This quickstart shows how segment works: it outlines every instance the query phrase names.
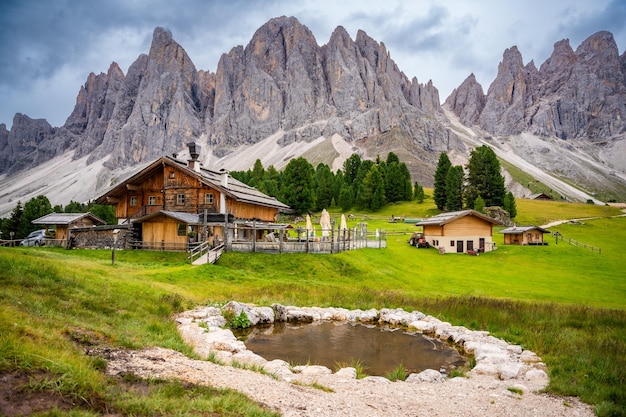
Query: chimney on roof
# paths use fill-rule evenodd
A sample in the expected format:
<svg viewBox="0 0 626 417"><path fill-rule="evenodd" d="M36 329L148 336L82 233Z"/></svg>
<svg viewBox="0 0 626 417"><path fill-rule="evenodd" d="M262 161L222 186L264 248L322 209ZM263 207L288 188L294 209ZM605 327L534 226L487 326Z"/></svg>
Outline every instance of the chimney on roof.
<svg viewBox="0 0 626 417"><path fill-rule="evenodd" d="M190 158L188 161L188 167L193 170L199 172L200 170L200 164L198 160L200 153L201 149L201 145L196 142L188 142L187 145L189 150Z"/></svg>
<svg viewBox="0 0 626 417"><path fill-rule="evenodd" d="M228 180L229 174L227 170L223 168L221 169L220 170L221 175L220 179L221 185L226 188L228 188Z"/></svg>

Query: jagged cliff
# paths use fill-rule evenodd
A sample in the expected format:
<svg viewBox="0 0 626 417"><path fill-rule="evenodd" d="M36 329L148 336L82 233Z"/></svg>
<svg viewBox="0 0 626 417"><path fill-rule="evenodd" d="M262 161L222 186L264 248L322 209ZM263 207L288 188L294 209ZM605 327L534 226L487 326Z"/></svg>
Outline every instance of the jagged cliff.
<svg viewBox="0 0 626 417"><path fill-rule="evenodd" d="M594 34L588 38L574 51L567 40L556 42L552 55L537 69L532 61L524 66L521 54L516 47L507 49L499 66L497 75L485 96L472 75L446 100L446 104L450 107L463 123L469 126L476 125L494 135L515 135L526 131L539 136L592 141L601 141L626 132L626 52L619 57L617 46L611 33L603 31Z"/></svg>
<svg viewBox="0 0 626 417"><path fill-rule="evenodd" d="M626 53L620 56L612 34L603 31L590 36L574 52L566 39L556 43L551 57L537 69L533 61L525 65L516 46L505 50L496 78L486 93L472 74L449 96L442 108L437 88L430 81L424 84L408 79L391 58L387 48L360 30L353 40L342 26L336 28L327 44L320 46L309 29L292 16L272 19L257 30L246 47L237 46L221 56L215 73L196 69L189 57L167 29L155 28L149 53L140 55L125 73L113 62L106 74L90 74L78 93L75 108L62 127L51 127L47 122L16 114L10 131L0 123L0 172L8 201L27 195L8 190L12 177L52 160L74 158L92 179L75 198L91 198L128 169L166 154L180 151L192 140L203 144L201 159L204 163L245 161L249 168L258 155L278 154L280 164L305 153L329 164L354 151L371 158L394 151L407 163L414 179L429 187L438 153L445 151L455 157L455 164L464 163L477 137L488 141L493 136L534 165L581 184L590 183L595 189L607 181L612 195L626 195L626 135ZM478 131L466 137L446 115L451 110L462 124ZM56 179L47 176L27 189L48 190ZM568 141L567 146L535 140L530 146L526 136ZM592 160L580 165L575 158Z"/></svg>
<svg viewBox="0 0 626 417"><path fill-rule="evenodd" d="M131 65L126 76L114 62L106 74L91 74L78 94L74 110L62 128L54 129L44 121L34 121L18 115L6 140L12 144L0 152L0 172L17 172L69 151L74 151L75 160L88 155L88 163L105 159L104 165L110 169L126 167L181 150L186 142L194 140L207 145L203 153L222 157L243 145L253 144L279 132L278 143L284 146L298 142L339 135L350 143L398 129L407 133L414 145L414 153L437 153L455 146L454 137L443 125L438 91L430 82L423 86L415 79L409 81L392 60L384 45L375 41L361 30L353 41L343 27L337 27L327 45L319 46L310 30L293 17L279 17L271 20L258 29L246 47L237 46L221 57L215 74L197 70L182 47L174 41L170 32L162 28L155 29L149 54L141 56Z"/></svg>

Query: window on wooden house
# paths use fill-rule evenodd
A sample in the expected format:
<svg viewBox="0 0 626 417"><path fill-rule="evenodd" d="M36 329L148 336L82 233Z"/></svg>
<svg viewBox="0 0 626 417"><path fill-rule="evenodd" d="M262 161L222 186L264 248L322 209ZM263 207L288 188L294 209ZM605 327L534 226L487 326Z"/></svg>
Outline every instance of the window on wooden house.
<svg viewBox="0 0 626 417"><path fill-rule="evenodd" d="M149 196L148 199L148 205L157 205L157 200L156 196Z"/></svg>
<svg viewBox="0 0 626 417"><path fill-rule="evenodd" d="M455 246L455 241L453 240L450 241L450 246Z"/></svg>
<svg viewBox="0 0 626 417"><path fill-rule="evenodd" d="M213 193L206 193L205 196L205 204L211 205L214 204L214 197Z"/></svg>
<svg viewBox="0 0 626 417"><path fill-rule="evenodd" d="M177 229L177 236L181 237L187 235L187 225L182 223L179 223Z"/></svg>
<svg viewBox="0 0 626 417"><path fill-rule="evenodd" d="M169 177L170 179L174 179L175 177L175 173L174 171L170 171L169 173Z"/></svg>
<svg viewBox="0 0 626 417"><path fill-rule="evenodd" d="M178 195L177 193L177 197L176 204L179 205L184 205L185 203L185 194L183 193L179 193Z"/></svg>
<svg viewBox="0 0 626 417"><path fill-rule="evenodd" d="M132 207L136 207L138 203L138 199L137 196L131 196L130 199L130 206Z"/></svg>

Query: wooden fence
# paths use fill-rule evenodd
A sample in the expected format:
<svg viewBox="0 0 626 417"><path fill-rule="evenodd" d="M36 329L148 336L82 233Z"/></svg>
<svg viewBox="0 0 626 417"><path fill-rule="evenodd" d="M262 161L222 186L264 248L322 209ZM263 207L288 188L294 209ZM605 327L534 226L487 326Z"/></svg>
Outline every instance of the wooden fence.
<svg viewBox="0 0 626 417"><path fill-rule="evenodd" d="M601 254L601 248L590 245L589 245L582 243L570 238L567 238L558 232L555 232L554 234L555 240L555 242L557 245L559 241L568 243L568 244L585 249L590 250L593 252L598 252L596 253Z"/></svg>

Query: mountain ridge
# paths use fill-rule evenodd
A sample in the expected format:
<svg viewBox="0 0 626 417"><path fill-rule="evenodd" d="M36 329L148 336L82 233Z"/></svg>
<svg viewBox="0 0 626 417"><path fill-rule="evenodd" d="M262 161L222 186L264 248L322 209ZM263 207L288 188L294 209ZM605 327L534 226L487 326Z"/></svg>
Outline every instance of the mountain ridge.
<svg viewBox="0 0 626 417"><path fill-rule="evenodd" d="M498 74L486 93L471 74L440 106L439 93L431 81L423 85L415 78L409 80L391 58L385 46L359 30L354 41L342 26L335 28L327 44L319 46L310 30L293 17L275 17L259 28L245 47L237 46L221 56L216 72L198 70L168 29L155 28L149 53L140 55L125 75L116 63L112 63L106 74L90 74L78 94L75 108L62 127L52 127L44 120L16 114L10 131L0 124L0 185L4 186L20 171L37 169L43 163L69 155L77 170L101 163L101 170L86 182L84 194L64 198L89 200L128 169L166 154L184 151L185 143L192 140L203 144L201 159L205 164L230 169L228 164L242 159L247 149L271 137L272 149L281 154L284 165L289 157L299 156L298 148L315 153L307 143L330 143L337 148L329 165L337 165L349 150L371 158L392 151L404 154L414 179L427 186L432 182L432 169L440 151L456 154L462 164L473 145L464 140L444 110L450 109L467 129L476 129L477 135L507 138L525 133L571 141L565 145L582 148L616 173L610 193L626 196L626 180L622 180L623 166L611 149L623 149L626 112L626 53L620 56L610 32L597 32L573 52L567 40L558 41L551 57L537 69L532 61L525 65L516 46L505 50ZM7 203L28 196L5 192L0 195L0 212ZM582 96L591 112L580 112L576 105ZM610 63L610 71L600 71L597 62ZM259 152L263 163L277 158Z"/></svg>

